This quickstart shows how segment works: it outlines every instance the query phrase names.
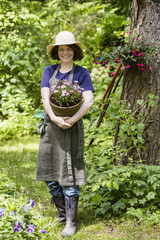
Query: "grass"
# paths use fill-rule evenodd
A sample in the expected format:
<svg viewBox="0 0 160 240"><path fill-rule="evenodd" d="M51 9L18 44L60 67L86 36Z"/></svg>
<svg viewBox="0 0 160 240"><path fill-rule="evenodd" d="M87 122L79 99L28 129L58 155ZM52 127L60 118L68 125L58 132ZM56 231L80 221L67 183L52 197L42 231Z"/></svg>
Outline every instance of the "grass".
<svg viewBox="0 0 160 240"><path fill-rule="evenodd" d="M40 203L43 207L41 211L43 215L51 217L55 219L57 215L56 209L51 205L50 200L50 195L46 186L44 182L36 181L36 169L38 152L39 136L35 135L31 137L26 137L19 139L10 141L0 142L0 157L1 155L0 167L3 172L17 184L17 190L21 192L22 196L27 200L31 198ZM89 240L139 240L160 239L160 229L152 227L149 222L143 223L145 222L140 223L130 219L112 219L108 220L97 218L95 217L93 212L90 212L83 208L80 198L80 201L77 218L78 230L75 235L69 239L80 240L84 239ZM56 240L62 239L61 236L62 227L58 227L56 231Z"/></svg>

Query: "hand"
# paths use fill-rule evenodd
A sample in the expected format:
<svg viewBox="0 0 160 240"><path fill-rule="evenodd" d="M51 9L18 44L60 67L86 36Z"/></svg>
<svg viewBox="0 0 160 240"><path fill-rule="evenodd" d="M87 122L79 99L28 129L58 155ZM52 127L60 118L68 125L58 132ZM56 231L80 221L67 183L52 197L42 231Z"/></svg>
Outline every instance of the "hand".
<svg viewBox="0 0 160 240"><path fill-rule="evenodd" d="M56 126L58 126L63 129L67 129L71 127L72 127L72 125L68 123L63 119L67 118L68 120L68 117L57 117L52 121L58 125Z"/></svg>
<svg viewBox="0 0 160 240"><path fill-rule="evenodd" d="M66 116L67 117L62 117L62 118L64 121L72 126L74 126L72 125L76 122L74 122L72 117Z"/></svg>
<svg viewBox="0 0 160 240"><path fill-rule="evenodd" d="M66 123L67 123L73 126L75 122L72 117L66 117L68 118L64 119Z"/></svg>

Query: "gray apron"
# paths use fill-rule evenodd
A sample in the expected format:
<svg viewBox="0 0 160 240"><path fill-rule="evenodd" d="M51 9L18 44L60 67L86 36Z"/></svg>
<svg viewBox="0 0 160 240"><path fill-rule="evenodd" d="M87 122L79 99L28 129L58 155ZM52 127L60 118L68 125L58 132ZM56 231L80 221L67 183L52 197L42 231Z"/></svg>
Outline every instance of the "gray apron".
<svg viewBox="0 0 160 240"><path fill-rule="evenodd" d="M44 110L44 116L46 123L45 129L45 133L41 135L40 139L38 159L37 172L37 180L50 181L57 181L61 186L84 185L86 184L85 167L83 156L84 150L84 130L83 123L81 119L74 124L71 128L67 129L63 129L59 127L54 123L51 120ZM60 65L59 65L50 80L50 89L61 80L56 79L57 72L58 72ZM72 83L75 64L69 76L69 81Z"/></svg>

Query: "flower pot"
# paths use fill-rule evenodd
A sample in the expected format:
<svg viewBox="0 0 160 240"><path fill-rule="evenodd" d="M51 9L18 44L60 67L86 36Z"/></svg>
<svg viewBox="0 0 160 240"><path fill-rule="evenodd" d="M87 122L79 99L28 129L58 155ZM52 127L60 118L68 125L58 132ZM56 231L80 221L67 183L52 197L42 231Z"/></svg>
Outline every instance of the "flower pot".
<svg viewBox="0 0 160 240"><path fill-rule="evenodd" d="M55 115L60 116L72 116L78 111L82 104L82 98L80 102L72 106L66 107L62 107L58 106L52 102L51 101L49 98L50 104L51 105L53 112L54 110Z"/></svg>

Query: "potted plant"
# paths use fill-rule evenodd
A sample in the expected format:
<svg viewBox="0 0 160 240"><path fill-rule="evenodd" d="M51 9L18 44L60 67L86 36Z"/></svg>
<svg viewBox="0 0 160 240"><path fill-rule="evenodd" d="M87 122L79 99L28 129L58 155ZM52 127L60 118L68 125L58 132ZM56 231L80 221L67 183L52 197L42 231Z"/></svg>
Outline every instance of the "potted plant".
<svg viewBox="0 0 160 240"><path fill-rule="evenodd" d="M79 86L78 81L74 81L74 84L71 83L66 80L62 80L64 81L59 81L59 83L51 88L51 92L49 100L52 108L54 112L57 116L71 116L75 114L79 109L82 103L82 91L83 89Z"/></svg>

